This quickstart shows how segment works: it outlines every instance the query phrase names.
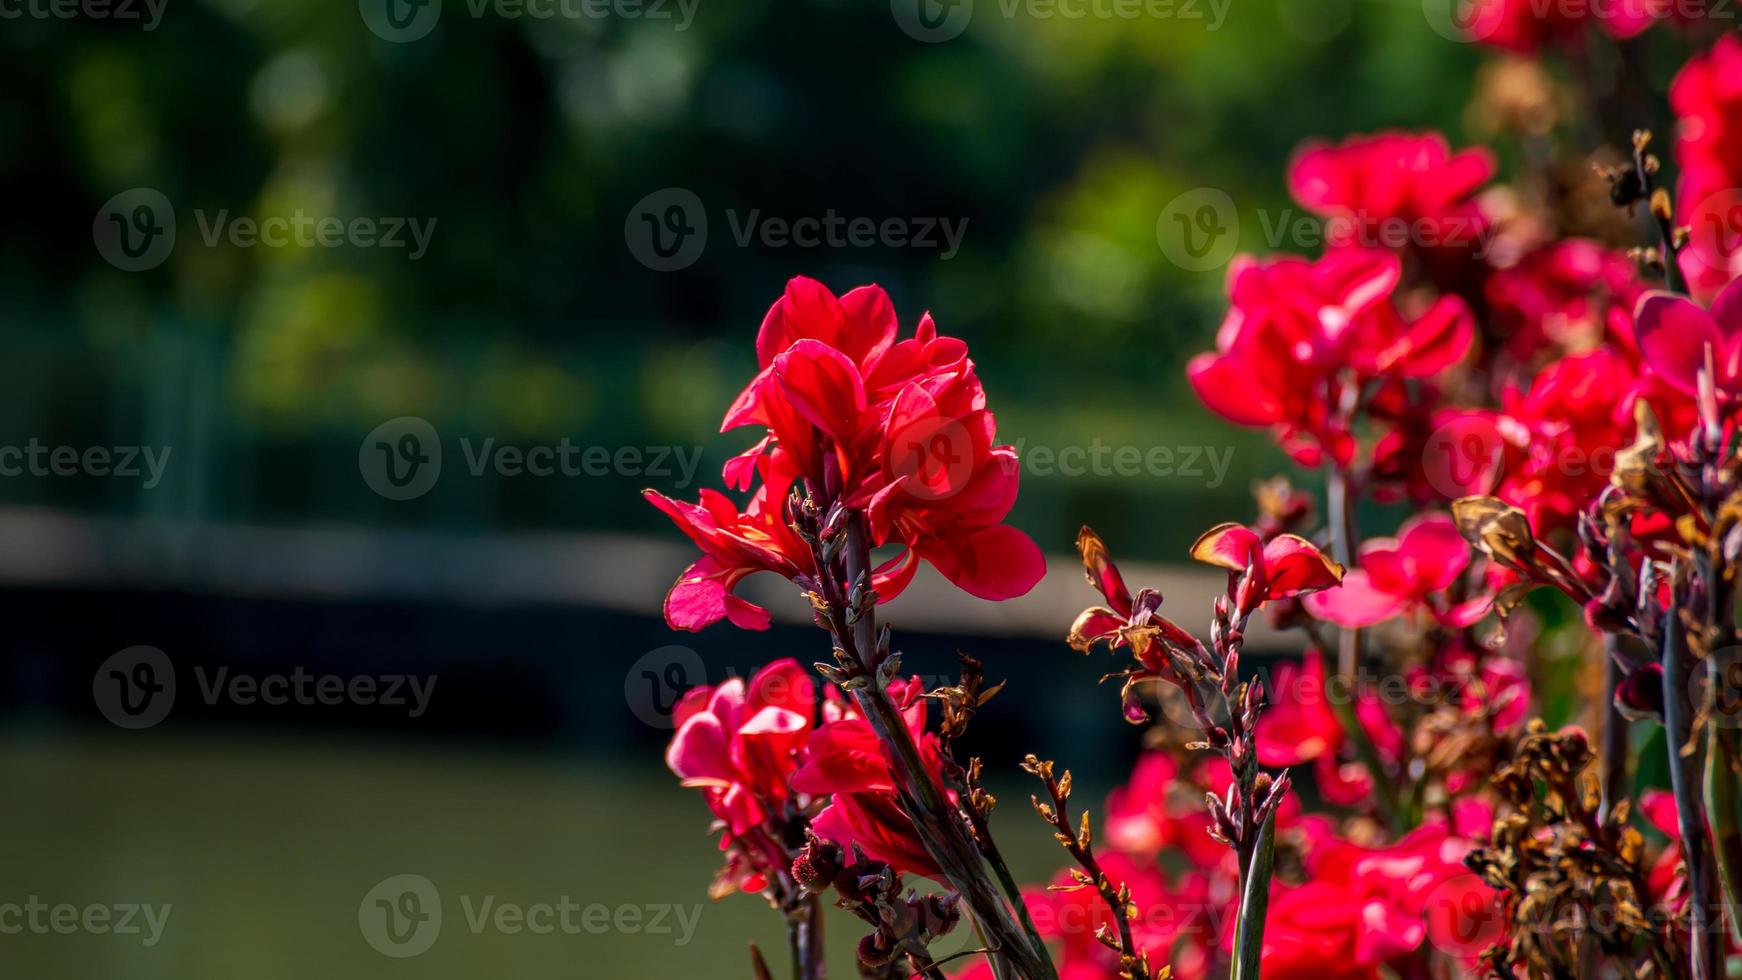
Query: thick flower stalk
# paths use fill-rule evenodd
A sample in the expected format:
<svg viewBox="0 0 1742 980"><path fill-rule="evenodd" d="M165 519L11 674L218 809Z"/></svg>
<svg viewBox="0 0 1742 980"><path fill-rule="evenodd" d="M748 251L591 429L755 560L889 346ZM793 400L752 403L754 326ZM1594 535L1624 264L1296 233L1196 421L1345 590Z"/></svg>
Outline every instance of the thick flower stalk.
<svg viewBox="0 0 1742 980"><path fill-rule="evenodd" d="M803 757L789 769L787 790L807 808L796 845L789 837L784 869L813 897L817 886L853 882L840 892L844 905L878 926L860 950L864 965L881 968L901 956L920 972L933 971L923 944L942 932L943 908L931 908L917 932L914 907L895 901L900 872L945 880L989 946L1000 975L1047 979L1057 975L985 830L985 811L927 727L923 692L899 679L900 656L877 624L876 606L905 589L922 559L970 594L996 600L1023 594L1044 574L1044 561L1031 539L1001 522L1015 500L1018 476L1014 449L995 444L995 422L964 343L938 334L928 314L911 338L899 339L894 310L881 288L864 286L838 298L817 282L799 277L770 309L755 341L761 370L727 412L722 429L757 426L762 437L724 467L727 485L751 492L742 510L722 493L705 489L698 504L679 503L649 490L647 497L699 546L704 554L682 574L665 599L666 619L673 628L699 629L724 618L744 628L766 629L771 616L733 593L744 576L767 570L791 579L808 601L815 621L830 637L833 659L816 667L845 697L825 706L825 724L806 740ZM897 556L873 566L872 548L898 546ZM860 867L874 860L889 876Z"/></svg>

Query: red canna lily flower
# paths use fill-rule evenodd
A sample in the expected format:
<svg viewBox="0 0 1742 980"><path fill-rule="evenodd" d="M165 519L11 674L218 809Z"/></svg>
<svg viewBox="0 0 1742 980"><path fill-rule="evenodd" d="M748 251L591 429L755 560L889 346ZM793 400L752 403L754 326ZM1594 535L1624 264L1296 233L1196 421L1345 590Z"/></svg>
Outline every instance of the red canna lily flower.
<svg viewBox="0 0 1742 980"><path fill-rule="evenodd" d="M666 752L667 766L689 786L701 789L711 810L725 823L730 835L742 835L763 822L790 794L788 779L799 766L815 712L815 689L808 671L792 659L780 659L761 669L747 684L736 677L716 687L698 687L684 694L673 715L678 728Z"/></svg>
<svg viewBox="0 0 1742 980"><path fill-rule="evenodd" d="M668 592L664 604L665 621L674 629L699 630L725 617L742 629L767 629L771 620L768 611L734 595L732 590L741 579L758 571L772 571L790 579L814 572L814 560L808 548L790 529L781 510L792 476L781 457L772 454L757 461L765 480L743 513L723 494L703 488L698 505L677 501L649 489L643 495L701 548L704 556L686 569Z"/></svg>
<svg viewBox="0 0 1742 980"><path fill-rule="evenodd" d="M1265 542L1256 531L1235 523L1226 523L1205 531L1190 550L1192 558L1229 570L1229 597L1236 616L1248 615L1268 600L1289 598L1335 587L1344 577L1344 567L1327 557L1312 543L1294 534L1280 534Z"/></svg>
<svg viewBox="0 0 1742 980"><path fill-rule="evenodd" d="M798 488L867 515L873 545L897 544L901 551L874 571L873 586L882 602L904 590L923 559L975 597L1000 600L1025 594L1044 574L1044 557L1030 538L1002 523L1016 500L1019 472L1014 448L995 445L995 421L963 342L939 336L929 314L922 318L913 337L900 341L893 307L882 288L865 285L839 298L815 280L797 277L766 314L756 342L760 371L726 413L722 430L753 424L767 434L723 467L726 484L742 491L762 480L743 514L721 494L704 490L700 505L681 504L649 490L647 496L702 548L705 556L683 574L666 599L666 619L673 628L696 630L724 618L743 628L766 629L770 615L731 593L738 580L766 570L797 580L817 572L809 548L787 525L788 494Z"/></svg>
<svg viewBox="0 0 1742 980"><path fill-rule="evenodd" d="M1462 628L1479 620L1491 606L1492 598L1485 595L1453 605L1445 594L1470 564L1470 548L1452 520L1444 514L1419 515L1405 524L1395 539L1375 538L1363 543L1358 567L1347 572L1340 587L1309 595L1303 602L1309 613L1344 627L1359 628L1370 626L1410 611L1424 610L1444 625Z"/></svg>
<svg viewBox="0 0 1742 980"><path fill-rule="evenodd" d="M1633 349L1632 312L1645 287L1637 275L1637 263L1620 253L1589 239L1570 238L1556 241L1528 253L1511 267L1495 271L1485 283L1485 296L1498 332L1512 357L1522 364L1531 364L1547 344L1568 351L1585 350L1605 340L1627 351Z"/></svg>
<svg viewBox="0 0 1742 980"><path fill-rule="evenodd" d="M1696 296L1703 299L1713 296L1726 284L1742 274L1742 221L1742 138L1742 40L1731 33L1721 36L1709 50L1690 59L1673 80L1668 94L1679 121L1675 155L1681 178L1677 187L1676 222L1690 227L1689 245L1681 253L1681 265Z"/></svg>
<svg viewBox="0 0 1742 980"><path fill-rule="evenodd" d="M1190 633L1159 613L1162 596L1153 589L1142 589L1134 599L1128 590L1104 543L1091 529L1086 526L1080 529L1077 544L1083 558L1089 583L1101 593L1111 607L1091 607L1081 613L1070 629L1067 640L1072 649L1087 653L1095 643L1104 642L1113 650L1130 647L1135 657L1151 670L1161 670L1166 659L1158 643L1182 649L1194 647L1198 642Z"/></svg>
<svg viewBox="0 0 1742 980"><path fill-rule="evenodd" d="M1356 714L1371 741L1388 761L1395 761L1402 751L1403 735L1372 690L1334 691L1329 687L1322 653L1309 649L1300 665L1284 664L1278 667L1268 686L1273 702L1259 719L1255 741L1261 765L1284 768L1314 762L1318 789L1327 802L1349 807L1371 797L1373 775L1360 763L1340 761L1339 755L1347 746L1347 735L1331 704L1330 697L1355 697Z"/></svg>
<svg viewBox="0 0 1742 980"><path fill-rule="evenodd" d="M834 716L811 734L804 763L791 772L788 783L792 791L818 797L832 795L831 804L812 821L811 828L820 836L842 846L850 856L855 844L871 859L888 863L897 870L940 878L941 873L899 803L888 747L878 739L872 727L850 702L831 701L824 714ZM927 705L920 677L893 681L888 688L933 779L941 784L942 757L935 734L926 731Z"/></svg>
<svg viewBox="0 0 1742 980"><path fill-rule="evenodd" d="M1238 256L1229 269L1230 310L1218 333L1216 351L1195 356L1187 365L1187 377L1203 404L1236 424L1273 429L1280 444L1303 466L1317 466L1327 457L1346 466L1357 449L1348 422L1335 411L1348 385L1362 386L1375 379L1429 378L1462 360L1474 340L1474 321L1463 301L1447 295L1413 321L1406 321L1389 300L1401 278L1401 264L1393 254L1363 249L1337 250L1315 262L1291 256L1262 261Z"/></svg>
<svg viewBox="0 0 1742 980"><path fill-rule="evenodd" d="M1333 247L1397 248L1410 247L1418 251L1478 246L1489 225L1488 219L1471 199L1473 194L1493 177L1497 166L1491 153L1482 147L1453 151L1441 133L1387 132L1353 137L1338 145L1315 141L1300 146L1289 169L1288 182L1292 194L1301 205L1329 219L1328 238Z"/></svg>
<svg viewBox="0 0 1742 980"><path fill-rule="evenodd" d="M1551 44L1574 45L1582 39L1588 26L1596 26L1614 40L1625 40L1637 36L1666 14L1674 5L1664 0L1617 0L1611 3L1572 4L1568 3L1543 3L1539 0L1471 0L1470 6L1458 16L1469 39L1523 54L1532 54Z"/></svg>
<svg viewBox="0 0 1742 980"><path fill-rule="evenodd" d="M1683 297L1659 291L1650 292L1640 299L1635 315L1636 333L1641 351L1654 374L1688 396L1697 395L1699 375L1709 370L1717 398L1728 402L1742 395L1742 280L1737 280L1722 290L1708 310Z"/></svg>

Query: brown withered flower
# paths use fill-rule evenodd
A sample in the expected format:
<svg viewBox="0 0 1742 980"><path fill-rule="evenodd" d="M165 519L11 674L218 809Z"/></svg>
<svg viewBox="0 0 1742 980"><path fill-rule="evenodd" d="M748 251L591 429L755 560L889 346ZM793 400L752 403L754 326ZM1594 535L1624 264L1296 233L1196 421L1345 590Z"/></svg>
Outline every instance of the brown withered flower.
<svg viewBox="0 0 1742 980"><path fill-rule="evenodd" d="M1573 727L1551 734L1540 719L1533 719L1513 750L1510 761L1497 771L1491 785L1509 807L1494 822L1488 843L1471 851L1465 863L1489 885L1505 893L1503 908L1508 919L1507 942L1484 952L1490 968L1500 976L1575 977L1589 969L1582 947L1588 941L1613 962L1620 976L1677 976L1674 964L1681 962L1674 929L1650 915L1643 835L1629 824L1630 800L1620 800L1604 818L1599 816L1601 793L1598 777L1591 767L1595 755L1583 732Z"/></svg>

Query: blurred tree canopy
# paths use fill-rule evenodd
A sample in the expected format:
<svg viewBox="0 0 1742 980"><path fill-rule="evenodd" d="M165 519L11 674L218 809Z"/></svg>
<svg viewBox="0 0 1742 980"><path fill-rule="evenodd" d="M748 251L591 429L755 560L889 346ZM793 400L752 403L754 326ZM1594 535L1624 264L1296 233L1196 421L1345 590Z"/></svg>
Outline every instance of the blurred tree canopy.
<svg viewBox="0 0 1742 980"><path fill-rule="evenodd" d="M1192 188L1217 187L1239 205L1243 249L1264 250L1261 222L1290 214L1284 162L1301 139L1395 127L1444 129L1456 142L1479 51L1435 34L1414 2L1234 0L1216 26L1207 3L1197 18L1051 19L987 0L959 38L926 44L902 33L885 2L700 0L687 27L633 16L521 18L451 0L428 37L397 44L372 34L351 1L169 0L155 31L114 20L13 19L0 34L0 185L14 212L1 227L5 323L0 442L174 445L172 474L150 492L124 480L0 481L0 498L122 513L263 521L347 520L477 527L656 528L659 519L636 499L641 484L674 490L673 478L469 478L458 439L530 444L705 446L704 486L745 437L716 434L723 408L754 371L754 329L790 274L812 274L838 291L875 280L893 293L906 330L926 308L974 350L1007 441L1032 446L1214 447L1235 452L1224 483L1186 476L1027 476L1016 519L1050 550L1065 550L1079 522L1171 558L1208 522L1248 516L1247 482L1280 464L1263 434L1236 430L1199 409L1182 379L1184 360L1209 344L1220 315L1221 273L1178 269L1157 245L1156 222L1167 201ZM823 215L967 221L961 249L739 245L733 220ZM356 246L241 247L206 232L215 220L301 214L436 221L427 251ZM426 417L441 431L453 476L415 502L386 502L358 479L357 445L378 423L401 414ZM179 234L169 261L143 273L115 269L93 247L92 218L115 193L143 185L173 201ZM675 273L646 269L625 245L625 219L641 198L664 187L689 188L706 204L711 234L700 261Z"/></svg>

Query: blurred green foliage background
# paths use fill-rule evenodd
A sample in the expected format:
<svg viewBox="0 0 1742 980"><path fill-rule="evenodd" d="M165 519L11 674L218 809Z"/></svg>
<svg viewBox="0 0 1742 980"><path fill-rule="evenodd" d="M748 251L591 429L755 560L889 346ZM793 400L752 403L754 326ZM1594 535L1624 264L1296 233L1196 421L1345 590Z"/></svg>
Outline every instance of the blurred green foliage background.
<svg viewBox="0 0 1742 980"><path fill-rule="evenodd" d="M6 357L0 359L0 435L49 434L72 443L172 443L182 459L154 493L115 483L0 482L0 495L106 510L280 522L333 519L484 526L656 527L630 479L451 481L410 505L380 501L355 478L355 446L382 419L418 414L450 436L593 445L706 445L705 480L747 437L714 435L724 406L753 372L754 328L790 274L811 274L839 290L874 280L891 290L906 327L927 307L976 353L1007 440L1028 445L1234 446L1227 485L1210 489L1205 478L1029 478L1015 521L1058 551L1087 517L1135 549L1177 555L1201 524L1246 513L1245 483L1278 465L1265 440L1207 417L1182 382L1183 361L1208 345L1220 312L1220 274L1177 269L1157 246L1156 220L1167 201L1195 187L1221 188L1238 204L1248 246L1289 209L1284 162L1300 139L1400 126L1457 131L1479 51L1436 35L1415 2L1233 0L1218 26L1207 3L1161 19L1043 19L987 1L959 38L929 45L903 34L883 2L701 0L688 26L631 17L510 18L453 1L427 38L391 44L366 29L355 3L170 0L155 31L117 21L12 20L0 35L0 186L14 211L0 229ZM960 252L945 260L938 249L738 246L723 212L772 216L937 217L968 224ZM258 218L310 214L436 220L427 255L387 248L241 248L200 235L217 213ZM170 261L145 273L113 269L93 249L90 217L116 192L143 185L165 193L181 225ZM624 219L642 196L672 185L696 192L714 220L707 252L690 268L665 274L642 267L625 246Z"/></svg>

